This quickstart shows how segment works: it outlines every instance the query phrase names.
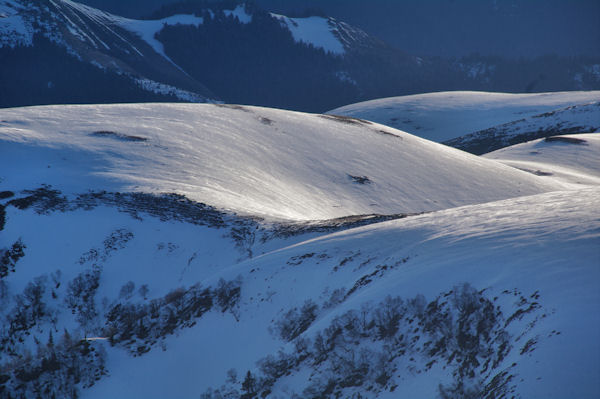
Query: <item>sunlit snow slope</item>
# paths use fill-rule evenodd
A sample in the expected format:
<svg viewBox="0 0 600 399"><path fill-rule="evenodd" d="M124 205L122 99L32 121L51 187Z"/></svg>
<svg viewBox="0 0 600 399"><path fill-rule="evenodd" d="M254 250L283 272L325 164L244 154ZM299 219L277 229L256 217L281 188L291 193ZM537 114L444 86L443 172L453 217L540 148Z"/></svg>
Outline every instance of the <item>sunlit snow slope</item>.
<svg viewBox="0 0 600 399"><path fill-rule="evenodd" d="M579 134L573 135L555 136L536 140L501 149L484 155L485 158L497 160L510 166L536 174L566 181L575 184L600 184L600 134Z"/></svg>
<svg viewBox="0 0 600 399"><path fill-rule="evenodd" d="M435 210L561 189L561 184L536 176L383 126L353 119L300 113L262 108L205 104L147 104L143 105L50 106L0 110L2 187L36 188L46 183L66 193L80 193L92 187L109 191L163 193L180 193L193 200L239 213L274 218L304 220L327 219L349 215L407 213Z"/></svg>
<svg viewBox="0 0 600 399"><path fill-rule="evenodd" d="M524 94L456 91L422 94L387 98L368 101L349 105L329 111L330 114L345 115L369 120L393 127L437 142L441 142L503 124L573 105L587 103L600 100L600 91L565 92Z"/></svg>

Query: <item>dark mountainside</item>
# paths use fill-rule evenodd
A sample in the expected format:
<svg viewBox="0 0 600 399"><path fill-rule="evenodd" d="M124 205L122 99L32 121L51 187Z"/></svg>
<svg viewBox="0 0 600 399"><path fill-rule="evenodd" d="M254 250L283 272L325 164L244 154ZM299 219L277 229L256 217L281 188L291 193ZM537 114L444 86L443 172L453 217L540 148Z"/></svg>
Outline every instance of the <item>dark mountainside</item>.
<svg viewBox="0 0 600 399"><path fill-rule="evenodd" d="M600 13L600 2L593 0L478 0L428 0L372 0L368 2L360 0L254 0L261 8L291 17L323 14L345 21L382 39L391 45L412 54L462 57L475 53L508 57L532 57L550 54L565 56L588 55L600 56L600 26L597 22L597 17ZM180 0L82 0L81 2L116 14L134 18L145 18L163 5L175 3ZM414 32L423 32L417 36ZM505 27L512 26L508 31Z"/></svg>
<svg viewBox="0 0 600 399"><path fill-rule="evenodd" d="M157 20L179 14L193 14L204 19L199 25L165 24L154 36L164 48L165 57L157 52L156 48L120 24L122 19L64 1L45 2L48 12L25 0L14 0L27 6L18 14L29 18L34 15L38 25L32 46L0 46L2 70L0 77L0 107L61 103L93 103L167 101L187 101L200 102L214 100L314 112L323 112L346 104L376 98L445 90L476 90L514 92L537 92L600 89L599 56L542 56L535 58L508 58L497 56L470 55L459 58L417 57L399 50L355 27L332 18L323 20L344 48L344 54L334 54L319 47L295 40L287 25L266 11L257 3L237 1L191 1L163 6L148 17ZM223 11L235 9L240 4L252 21L243 21ZM73 23L79 34L72 33Z"/></svg>
<svg viewBox="0 0 600 399"><path fill-rule="evenodd" d="M128 77L102 69L66 54L64 49L40 35L35 35L33 47L0 48L0 61L2 65L2 74L0 78L0 107L7 107L63 103L91 103L171 101L176 102L181 101L177 97L146 91L132 83Z"/></svg>

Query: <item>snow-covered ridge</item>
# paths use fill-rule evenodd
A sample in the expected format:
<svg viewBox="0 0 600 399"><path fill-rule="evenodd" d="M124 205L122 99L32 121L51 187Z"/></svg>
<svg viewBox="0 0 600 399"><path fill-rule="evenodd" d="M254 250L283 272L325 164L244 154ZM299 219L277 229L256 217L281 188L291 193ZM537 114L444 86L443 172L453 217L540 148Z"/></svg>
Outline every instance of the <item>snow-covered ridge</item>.
<svg viewBox="0 0 600 399"><path fill-rule="evenodd" d="M436 142L441 142L513 121L574 105L600 101L600 91L586 91L522 94L460 91L422 94L379 99L343 106L327 113L345 115L369 120L397 128Z"/></svg>
<svg viewBox="0 0 600 399"><path fill-rule="evenodd" d="M174 15L156 20L140 20L121 17L69 0L62 0L60 1L77 10L91 19L104 25L116 25L133 32L145 41L158 53L167 58L162 43L156 39L156 34L160 32L165 26L182 25L198 26L204 23L204 19L195 15L183 14ZM252 16L246 13L244 5L239 5L232 10L223 10L223 15L234 17L241 23L248 23L252 21ZM214 15L213 11L209 9L209 15Z"/></svg>
<svg viewBox="0 0 600 399"><path fill-rule="evenodd" d="M290 31L296 42L302 42L306 44L310 44L317 48L321 48L327 52L342 56L345 52L344 46L338 37L335 33L337 31L334 22L331 18L327 18L316 16L301 18L292 18L282 15L271 13L271 16L275 18L281 22L282 26L287 27Z"/></svg>
<svg viewBox="0 0 600 399"><path fill-rule="evenodd" d="M117 26L125 29L137 35L147 43L159 54L172 62L165 54L163 44L155 38L156 34L168 25L190 25L197 26L204 23L203 18L192 15L175 15L157 20L139 20L126 18L118 16L69 0L61 0L62 4L66 5L77 11L91 20L108 29ZM88 38L95 47L97 43L86 33L79 27L84 20L80 20L76 23L67 18L67 21L71 24L70 29L81 32L82 39ZM127 43L134 47L128 41ZM139 53L135 47L133 48Z"/></svg>
<svg viewBox="0 0 600 399"><path fill-rule="evenodd" d="M600 132L600 101L590 103L573 105L520 119L455 138L443 142L444 144L476 154L482 154L515 144L553 135L559 135L573 133Z"/></svg>
<svg viewBox="0 0 600 399"><path fill-rule="evenodd" d="M4 43L11 46L33 44L33 34L37 33L65 50L65 57L74 55L80 62L88 63L111 73L130 78L136 86L163 95L164 90L155 90L148 85L138 85L135 81L154 81L160 84L176 88L176 97L182 99L181 93L188 92L187 98L195 98L195 102L217 97L198 81L191 77L167 57L162 44L155 37L158 32L166 26L179 24L196 25L203 24L203 19L192 15L176 15L159 20L151 21L134 20L121 17L69 0L49 0L45 2L27 2L23 0L0 0L0 14L6 17L0 19L0 46ZM42 38L40 45L46 45Z"/></svg>
<svg viewBox="0 0 600 399"><path fill-rule="evenodd" d="M212 94L198 82L193 79L166 55L163 44L155 37L166 26L185 25L198 26L204 23L204 18L186 14L169 16L158 20L140 20L125 18L70 0L48 0L48 4L27 3L21 0L0 0L0 46L31 45L34 33L38 32L66 49L71 54L100 68L113 71L119 74L127 74L140 81L157 81L159 85L176 86L177 93L190 92L190 95L175 95L180 99L193 97L197 101L206 101L208 96ZM237 19L241 24L251 22L251 15L246 14L244 6L239 6L232 10L223 10L223 16L230 16ZM159 94L164 94L164 89L156 90L146 83L142 87ZM212 10L208 15L214 16Z"/></svg>
<svg viewBox="0 0 600 399"><path fill-rule="evenodd" d="M92 181L98 189L157 193L170 192L182 194L193 200L236 212L272 218L299 220L330 219L349 215L410 213L433 210L561 189L562 184L536 176L383 126L359 120L254 107L192 104L135 104L128 105L46 106L0 110L0 126L2 153L2 187L28 186L34 188L47 183L69 194L85 191Z"/></svg>
<svg viewBox="0 0 600 399"><path fill-rule="evenodd" d="M600 133L590 134L564 135L535 140L501 149L484 155L485 158L497 160L505 164L542 176L551 176L556 179L564 180L575 185L588 184L600 185Z"/></svg>
<svg viewBox="0 0 600 399"><path fill-rule="evenodd" d="M120 18L116 21L122 27L135 33L152 46L155 51L165 57L167 57L164 51L163 44L155 38L156 34L162 30L167 25L186 25L197 26L204 23L203 18L192 15L174 15L158 20L137 20Z"/></svg>

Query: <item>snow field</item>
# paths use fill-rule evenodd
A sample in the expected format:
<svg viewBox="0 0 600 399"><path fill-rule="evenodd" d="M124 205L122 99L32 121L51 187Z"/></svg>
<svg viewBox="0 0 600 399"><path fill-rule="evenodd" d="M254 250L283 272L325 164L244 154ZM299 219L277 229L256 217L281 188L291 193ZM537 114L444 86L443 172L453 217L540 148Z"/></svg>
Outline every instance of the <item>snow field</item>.
<svg viewBox="0 0 600 399"><path fill-rule="evenodd" d="M562 92L527 94L518 94L464 91L453 91L412 95L379 99L348 105L329 111L328 113L355 117L370 120L402 130L436 142L441 142L488 128L577 104L583 104L600 100L600 91Z"/></svg>
<svg viewBox="0 0 600 399"><path fill-rule="evenodd" d="M600 394L596 376L600 374L600 267L600 197L597 135L569 135L557 140L538 140L477 157L377 124L356 120L260 108L227 105L139 104L125 105L32 107L0 110L0 191L10 190L23 197L22 189L36 189L46 183L69 198L90 192L178 193L227 211L266 219L247 224L251 229L242 247L232 237L236 223L218 228L157 218L142 211L128 214L106 203L62 212L59 208L40 213L8 205L0 248L8 247L21 238L26 252L6 279L10 299L35 278L61 270L62 287L57 289L58 299L45 298L50 306L61 307L67 284L80 273L100 266L101 272L95 302L101 316L114 301L141 303L162 297L178 287L214 287L221 281L241 280L240 302L230 311L209 310L187 328L180 328L137 358L121 345L99 340L90 343L106 349L109 374L81 393L83 398L103 398L118 393L128 397L198 397L204 390L225 384L228 369L235 368L240 381L248 370L259 374L257 362L269 354L294 353L295 347L278 336L277 323L309 299L317 305L316 318L300 336L312 341L339 317L368 303L375 307L389 296L410 299L422 294L428 302L467 283L504 312L503 332L509 337L510 351L493 373L508 370L521 397L592 398ZM436 397L439 384L453 383L452 369L439 360L428 369L422 339L408 348L410 355L394 359L396 390L367 393L364 386L357 389L370 397ZM334 233L314 232L261 239L278 222L286 223L369 213L412 213L426 210L430 212ZM271 398L301 395L307 384L330 372L326 367L302 363L273 384ZM35 350L33 335L45 340L53 324L44 321L35 327L24 345ZM80 326L64 305L56 323L75 332ZM360 346L376 352L383 349L381 341L364 341ZM129 299L121 294L128 281L134 288ZM147 284L147 300L137 289ZM518 314L534 301L533 311Z"/></svg>
<svg viewBox="0 0 600 399"><path fill-rule="evenodd" d="M88 189L91 182L98 189L123 192L180 193L195 201L202 202L236 213L253 215L275 220L319 220L359 214L386 214L428 211L561 189L564 184L527 173L383 126L357 120L254 107L199 104L131 104L121 105L46 106L0 110L3 138L0 144L8 156L1 161L4 172L2 187L38 187L45 183L68 193L79 193Z"/></svg>

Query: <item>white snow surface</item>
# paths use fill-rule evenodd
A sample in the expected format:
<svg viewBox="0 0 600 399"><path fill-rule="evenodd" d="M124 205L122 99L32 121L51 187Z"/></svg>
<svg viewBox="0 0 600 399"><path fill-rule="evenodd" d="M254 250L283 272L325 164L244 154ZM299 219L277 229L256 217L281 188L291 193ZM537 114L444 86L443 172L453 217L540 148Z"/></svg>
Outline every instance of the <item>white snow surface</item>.
<svg viewBox="0 0 600 399"><path fill-rule="evenodd" d="M83 394L84 398L103 398L115 391L129 398L195 397L209 387L218 387L225 379L227 369L236 368L242 377L246 370L255 370L255 362L266 353L275 354L279 349L295 351L269 332L269 325L291 307L300 306L307 297L322 303L335 288L350 289L359 278L372 272L377 264L392 264L406 258L411 258L355 293L340 305L321 314L303 336L310 337L327 326L334 317L368 302L378 302L387 295L409 297L422 293L429 300L441 292L467 281L479 289L486 289L490 296L500 295L503 290L518 290L528 294L539 292L542 304L551 312L530 332L523 321L509 332L516 336L524 332L520 346L532 337L538 340L534 354L520 354L516 347L503 362L499 369L515 364L510 370L519 379L517 392L524 397L562 398L566 397L593 398L600 394L596 377L600 371L600 292L597 288L600 283L600 192L597 188L578 191L557 192L447 210L401 220L387 222L324 236L252 259L226 269L202 281L207 286L223 276L227 279L243 276L243 284L239 322L230 315L212 314L199 320L197 325L167 340L167 351L154 350L140 358L132 358L121 350L108 347L110 376ZM398 370L398 389L392 393L384 392L377 397L437 397L437 382L444 381L450 371L440 370L420 376L407 370ZM290 397L290 391L300 393L310 374L298 379L292 377L276 386L270 397ZM327 254L326 260L310 258L298 266L287 266L286 261L308 253ZM352 260L338 268L333 268L349 256ZM152 274L146 274L143 280L152 282Z"/></svg>
<svg viewBox="0 0 600 399"><path fill-rule="evenodd" d="M239 4L235 9L231 10L223 10L224 15L231 17L237 18L238 21L243 24L247 24L251 22L252 22L252 15L247 13L243 4Z"/></svg>
<svg viewBox="0 0 600 399"><path fill-rule="evenodd" d="M182 194L193 200L235 212L273 219L300 220L330 219L349 215L407 213L435 210L563 189L563 183L521 171L492 160L481 158L380 125L311 114L263 108L204 104L129 104L125 105L81 105L29 107L0 110L0 145L3 186L36 188L45 183L67 193L84 193L91 186L109 191L162 193L171 192Z"/></svg>
<svg viewBox="0 0 600 399"><path fill-rule="evenodd" d="M539 139L501 149L484 155L485 158L497 160L507 165L541 175L551 176L555 179L560 179L573 184L591 184L600 185L600 133L583 134L559 136L549 139L554 141L549 141L545 139ZM574 140L569 143L569 139Z"/></svg>
<svg viewBox="0 0 600 399"><path fill-rule="evenodd" d="M335 29L332 27L328 18L314 16L303 18L292 18L282 15L271 13L271 16L279 20L283 25L289 29L296 42L302 42L307 44L311 44L315 47L320 48L328 52L338 55L343 55L345 51L343 44L334 33Z"/></svg>
<svg viewBox="0 0 600 399"><path fill-rule="evenodd" d="M485 129L442 142L449 146L478 154L483 154L515 144L555 135L561 135L571 133L592 133L600 131L600 101L574 105L535 115Z"/></svg>
<svg viewBox="0 0 600 399"><path fill-rule="evenodd" d="M311 340L338 316L368 303L377 304L389 295L409 299L420 293L429 301L466 281L510 315L520 299L512 291L539 297L540 313L524 314L506 328L513 348L492 373L508 370L521 398L598 398L600 394L600 196L597 134L562 136L586 141L533 141L477 157L379 125L266 108L188 104L133 104L31 107L0 110L0 190L20 191L49 184L69 195L101 190L116 191L176 192L221 208L285 219L329 218L368 211L375 200L386 214L423 205L425 199L436 199L442 210L333 233L312 233L250 241L254 257L248 258L229 236L229 227L215 228L153 217L141 211L133 216L108 205L42 213L6 206L6 223L0 235L0 249L22 239L26 254L4 280L9 304L31 279L61 270L62 276L57 300L46 291L45 301L58 314L56 324L45 321L31 329L30 346L34 351L33 336L45 342L49 330L68 328L75 336L85 336L64 304L66 287L78 274L98 263L102 270L95 302L101 316L116 301L139 303L162 296L176 288L199 284L213 288L219 279L241 279L241 297L234 314L213 309L198 318L192 327L179 329L142 356L133 357L122 345L111 346L105 339L89 342L106 350L108 375L80 392L83 399L114 397L143 398L196 398L209 387L218 387L226 381L228 369L235 368L241 380L247 370L257 373L257 361L278 351L295 352L294 345L281 340L273 328L286 312L310 299L319 305L317 318L301 336ZM438 385L452 380L451 370L438 363L428 371L422 358L409 365L408 356L393 359L395 391L372 392L363 387L355 389L370 398L438 398ZM290 398L328 370L303 365L275 383L269 398ZM120 288L129 281L149 288L147 300L135 291L131 299L119 298ZM536 162L534 169L552 173L541 177L501 164L513 162ZM106 239L116 231L129 232L129 239L107 250ZM356 286L356 290L334 306L323 306L338 288L347 293ZM355 184L347 175L368 176L371 184ZM12 308L0 308L2 317ZM570 177L556 171L569 169ZM85 260L94 250L98 257ZM534 341L532 350L522 350Z"/></svg>
<svg viewBox="0 0 600 399"><path fill-rule="evenodd" d="M165 25L189 25L198 26L204 23L203 18L192 15L179 14L157 20L139 20L117 17L118 24L124 28L135 33L152 46L155 51L168 59L165 53L163 44L155 38L156 34L162 30Z"/></svg>
<svg viewBox="0 0 600 399"><path fill-rule="evenodd" d="M580 91L522 94L463 91L453 91L412 95L379 99L348 105L329 111L328 114L345 115L364 119L390 126L433 141L440 142L492 127L572 105L600 101L600 91Z"/></svg>

